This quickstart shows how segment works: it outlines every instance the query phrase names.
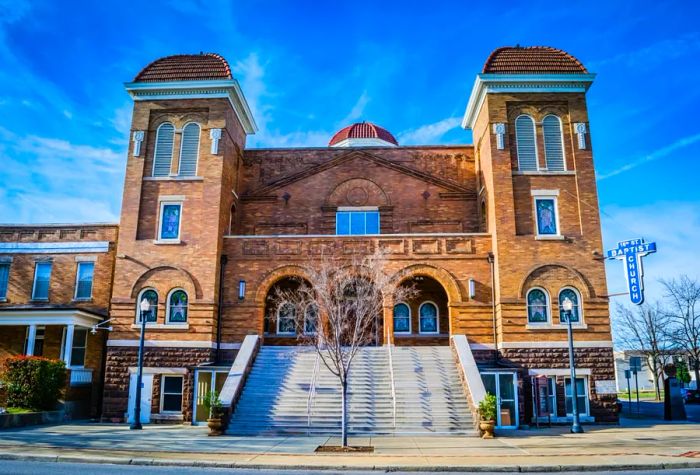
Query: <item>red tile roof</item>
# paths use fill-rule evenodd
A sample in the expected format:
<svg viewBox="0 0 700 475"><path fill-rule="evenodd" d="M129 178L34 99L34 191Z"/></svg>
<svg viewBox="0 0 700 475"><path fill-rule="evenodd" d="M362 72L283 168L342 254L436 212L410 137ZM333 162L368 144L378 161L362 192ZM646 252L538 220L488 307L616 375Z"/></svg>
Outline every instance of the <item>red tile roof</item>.
<svg viewBox="0 0 700 475"><path fill-rule="evenodd" d="M586 74L587 70L580 61L571 55L559 49L543 46L536 46L526 47L517 46L513 47L502 47L494 50L486 61L482 73L509 74L536 74L541 73L546 74L550 73L559 74Z"/></svg>
<svg viewBox="0 0 700 475"><path fill-rule="evenodd" d="M141 70L134 78L134 82L186 81L195 80L231 79L232 75L228 62L220 55L213 53L201 53L196 54L167 56L154 61Z"/></svg>
<svg viewBox="0 0 700 475"><path fill-rule="evenodd" d="M328 146L332 146L346 139L353 138L375 138L398 145L398 143L394 136L387 130L370 122L359 122L346 127L337 132L331 139Z"/></svg>

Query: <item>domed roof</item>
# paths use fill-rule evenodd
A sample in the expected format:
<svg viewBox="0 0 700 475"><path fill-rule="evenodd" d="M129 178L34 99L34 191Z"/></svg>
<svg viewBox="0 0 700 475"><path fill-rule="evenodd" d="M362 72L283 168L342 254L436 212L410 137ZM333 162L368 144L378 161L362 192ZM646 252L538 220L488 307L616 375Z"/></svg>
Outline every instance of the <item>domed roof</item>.
<svg viewBox="0 0 700 475"><path fill-rule="evenodd" d="M141 70L134 78L134 82L156 82L200 80L232 79L231 70L227 61L220 55L213 53L202 53L198 54L186 54L163 57L152 62Z"/></svg>
<svg viewBox="0 0 700 475"><path fill-rule="evenodd" d="M330 140L329 145L333 147L350 146L398 146L398 142L392 134L387 130L375 124L368 122L360 122L348 126L338 131Z"/></svg>
<svg viewBox="0 0 700 475"><path fill-rule="evenodd" d="M568 53L552 47L540 46L522 47L518 45L513 47L502 47L493 51L486 61L482 73L508 74L587 74L587 70L580 61Z"/></svg>

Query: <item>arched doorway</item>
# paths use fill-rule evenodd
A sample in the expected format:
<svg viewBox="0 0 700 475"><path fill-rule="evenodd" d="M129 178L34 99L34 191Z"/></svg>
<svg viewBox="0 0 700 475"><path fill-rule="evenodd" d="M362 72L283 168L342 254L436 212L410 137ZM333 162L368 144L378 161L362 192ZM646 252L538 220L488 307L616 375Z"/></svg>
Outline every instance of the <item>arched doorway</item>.
<svg viewBox="0 0 700 475"><path fill-rule="evenodd" d="M318 323L318 313L312 306L304 310L303 320L298 314L299 310L284 298L285 293L293 292L303 284L310 285L305 279L297 276L286 276L276 281L269 289L264 301L263 342L268 345L294 345L299 344L299 337L305 334L310 334Z"/></svg>
<svg viewBox="0 0 700 475"><path fill-rule="evenodd" d="M409 300L394 302L393 313L393 340L395 345L400 346L410 345L414 346L427 345L448 345L450 327L449 314L448 295L442 284L432 277L425 275L414 275L402 281L399 285L413 287L415 294Z"/></svg>

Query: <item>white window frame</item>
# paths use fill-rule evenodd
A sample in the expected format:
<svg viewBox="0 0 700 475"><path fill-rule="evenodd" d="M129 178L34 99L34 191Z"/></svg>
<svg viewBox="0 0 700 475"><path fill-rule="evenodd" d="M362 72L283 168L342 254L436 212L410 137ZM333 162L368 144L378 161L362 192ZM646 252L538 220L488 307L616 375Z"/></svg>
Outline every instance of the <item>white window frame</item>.
<svg viewBox="0 0 700 475"><path fill-rule="evenodd" d="M183 288L177 287L170 290L167 295L166 306L166 311L165 320L164 320L167 325L184 325L189 324L190 296L188 292ZM170 318L171 302L171 298L173 294L178 291L184 292L187 297L186 316L186 320L183 322L171 322Z"/></svg>
<svg viewBox="0 0 700 475"><path fill-rule="evenodd" d="M412 334L412 313L410 305L404 301L400 301L395 303L394 307L392 310L392 320L395 320L394 311L395 307L399 305L405 305L408 309L408 331L395 331L395 325L392 329L394 335L407 335Z"/></svg>
<svg viewBox="0 0 700 475"><path fill-rule="evenodd" d="M435 335L440 334L440 313L439 306L434 302L429 300L423 302L419 307L418 317L419 329L419 334L428 335ZM422 321L421 313L421 309L427 304L431 304L435 307L436 311L436 331L432 332L423 331L421 327L421 319Z"/></svg>
<svg viewBox="0 0 700 475"><path fill-rule="evenodd" d="M319 310L317 305L313 303L310 303L305 307L304 312L304 321L303 334L306 335L312 336L317 334L317 331L311 332L307 332L306 327L306 326L308 319L308 310L311 306L316 305L316 327L318 330L318 326L320 321Z"/></svg>
<svg viewBox="0 0 700 475"><path fill-rule="evenodd" d="M35 264L33 284L32 291L31 300L38 301L48 301L50 296L50 288L51 276L53 269L53 261L36 261ZM47 297L36 298L36 288L38 272L37 272L40 265L46 265L46 264L50 266L48 279Z"/></svg>
<svg viewBox="0 0 700 475"><path fill-rule="evenodd" d="M75 289L74 296L74 300L79 301L85 301L93 299L94 280L95 266L95 261L85 261L78 261L76 265ZM80 267L83 265L93 265L93 273L90 288L90 295L87 297L78 297L79 278L80 274Z"/></svg>
<svg viewBox="0 0 700 475"><path fill-rule="evenodd" d="M5 266L7 266L7 281L5 284L5 291L4 295L0 295L0 302L5 302L7 299L7 292L9 291L10 273L11 273L12 261L0 261L0 267Z"/></svg>
<svg viewBox="0 0 700 475"><path fill-rule="evenodd" d="M558 201L559 190L532 190L531 193L532 197L534 232L536 239L546 240L547 239L562 239L563 237L561 231ZM539 218L537 212L537 200L553 200L554 204L556 229L556 234L539 234Z"/></svg>
<svg viewBox="0 0 700 475"><path fill-rule="evenodd" d="M563 122L561 118L555 114L547 114L542 120L542 131L543 145L545 156L545 162L546 170L549 171L549 165L547 161L547 142L545 138L544 122L547 117L553 117L557 119L559 123L559 128L561 144L561 149L563 170L555 170L558 172L564 171L568 171L566 157L564 137L563 130Z"/></svg>
<svg viewBox="0 0 700 475"><path fill-rule="evenodd" d="M584 383L585 399L585 403L586 408L585 413L580 413L579 416L590 416L590 393L589 376L582 374L577 374L576 377L578 379L583 379ZM567 411L566 406L566 401L568 397L572 397L573 394L567 396L566 391L566 381L571 380L571 376L564 376L564 401L565 411ZM566 412L566 417L573 417L573 413Z"/></svg>
<svg viewBox="0 0 700 475"><path fill-rule="evenodd" d="M173 243L178 244L181 242L184 208L184 199L171 199L162 197L159 201L159 213L157 233L156 243ZM180 209L180 214L178 224L178 233L177 238L162 238L161 235L162 230L164 207L167 205L179 205Z"/></svg>
<svg viewBox="0 0 700 475"><path fill-rule="evenodd" d="M276 313L276 335L281 336L294 336L297 334L296 329L296 307L288 301L283 301L278 305ZM294 308L294 314L293 318L295 331L291 332L280 332L280 312L283 306L290 305Z"/></svg>
<svg viewBox="0 0 700 475"><path fill-rule="evenodd" d="M85 362L87 358L87 350L89 335L87 328L80 328L76 327L74 330L74 334L73 343L71 349L71 363L70 368L74 368L79 369L85 368ZM83 348L84 352L83 365L75 365L72 356L72 351L76 346L75 333L79 331L86 331L85 346L76 348ZM66 333L67 329L64 326L62 333L61 347L60 358L58 359L63 359L66 351L65 345L66 339Z"/></svg>
<svg viewBox="0 0 700 475"><path fill-rule="evenodd" d="M142 300L143 296L145 292L150 290L155 292L157 297L157 302L156 309L160 302L160 296L158 292L155 288L151 287L144 287L139 293L136 302L135 317L135 321L137 325L141 325L141 317L140 304ZM152 325L157 323L157 311L156 313L156 320L152 322L147 321L145 325Z"/></svg>
<svg viewBox="0 0 700 475"><path fill-rule="evenodd" d="M340 236L373 236L381 234L381 214L378 207L374 206L360 206L356 207L346 206L341 206L336 209L335 224L335 235ZM376 212L378 220L377 234L370 234L366 233L360 234L338 234L338 213L347 213L351 214L355 212L360 212L364 213L365 223L365 231L366 229L366 213L371 212ZM350 231L352 226L350 220L349 225Z"/></svg>
<svg viewBox="0 0 700 475"><path fill-rule="evenodd" d="M46 326L44 325L37 325L36 329L35 338L35 346L37 341L42 339L45 343L45 338ZM29 326L26 326L24 345L24 349L23 354L26 355L28 348ZM61 352L59 359L62 359L63 352ZM38 330L43 330L43 333L40 335ZM33 352L33 356L39 356ZM42 348L42 354L43 352L43 346Z"/></svg>
<svg viewBox="0 0 700 475"><path fill-rule="evenodd" d="M577 304L578 308L578 316L579 320L575 322L571 322L573 327L580 326L584 326L585 324L583 310L583 305L581 293L577 288L569 285L563 287L559 290L558 297L559 322L561 326L565 326L568 324L561 321L561 304L560 300L561 294L564 290L569 290L573 291L576 295L578 302Z"/></svg>
<svg viewBox="0 0 700 475"><path fill-rule="evenodd" d="M537 136L537 124L534 118L528 114L521 114L516 117L514 124L514 130L516 142L516 151L518 163L518 171L541 171L539 159L539 154ZM529 118L532 122L534 146L536 166L536 170L524 170L521 165L520 158L520 146L518 138L517 127L517 122L520 117L525 117Z"/></svg>
<svg viewBox="0 0 700 475"><path fill-rule="evenodd" d="M526 310L526 317L527 325L531 325L535 326L539 325L544 326L548 326L552 324L552 312L551 297L548 291L543 287L535 286L528 289L525 296ZM530 311L529 296L531 292L536 291L534 290L538 290L543 292L545 296L545 306L547 314L547 320L542 322L534 322L530 321Z"/></svg>
<svg viewBox="0 0 700 475"><path fill-rule="evenodd" d="M181 134L180 153L178 159L178 176L182 176L181 174L182 154L184 143L184 135L185 129L188 125L193 124L197 125L199 131L197 139L197 145L196 164L194 172L194 175L186 175L189 176L198 176L198 168L200 155L201 137L202 128L200 124L194 121L190 121L183 125Z"/></svg>
<svg viewBox="0 0 700 475"><path fill-rule="evenodd" d="M167 176L158 176L159 177L165 178L168 176L171 176L172 167L172 163L174 156L175 134L177 130L175 126L172 122L167 121L162 123L157 127L156 131L154 148L152 168L151 173L151 177L156 177L155 172L156 159L158 151L158 139L160 130L163 126L167 124L173 126L173 143L170 155L170 161L169 172Z"/></svg>
<svg viewBox="0 0 700 475"><path fill-rule="evenodd" d="M184 375L180 374L161 374L160 395L159 413L163 414L182 414L183 411L182 408L185 402L184 397ZM181 403L179 411L175 411L169 410L167 411L163 409L164 403L165 395L172 395L178 393L165 393L165 377L175 377L180 378L181 382L181 389L179 394L181 398Z"/></svg>

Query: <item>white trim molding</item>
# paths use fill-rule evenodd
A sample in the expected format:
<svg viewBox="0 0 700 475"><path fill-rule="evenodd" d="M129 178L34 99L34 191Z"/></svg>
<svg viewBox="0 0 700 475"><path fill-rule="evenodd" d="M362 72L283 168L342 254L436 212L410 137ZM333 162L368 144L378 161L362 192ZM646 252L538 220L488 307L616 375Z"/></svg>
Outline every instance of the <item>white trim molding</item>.
<svg viewBox="0 0 700 475"><path fill-rule="evenodd" d="M244 130L248 135L256 133L258 129L251 111L238 82L236 79L226 79L222 80L203 80L181 81L151 82L135 82L125 83L125 88L134 101L170 100L179 99L200 99L223 98L228 100Z"/></svg>
<svg viewBox="0 0 700 475"><path fill-rule="evenodd" d="M217 155L219 150L219 142L222 136L222 129L218 128L210 129L211 148L210 151L212 155Z"/></svg>
<svg viewBox="0 0 700 475"><path fill-rule="evenodd" d="M541 341L503 342L498 344L498 349L514 349L521 348L525 349L532 348L536 349L547 348L568 348L568 341L564 340L560 341L547 341L539 340ZM613 341L574 341L574 348L613 348Z"/></svg>
<svg viewBox="0 0 700 475"><path fill-rule="evenodd" d="M574 131L577 136L578 140L578 149L582 150L586 149L586 140L585 135L587 134L587 130L586 123L574 123Z"/></svg>
<svg viewBox="0 0 700 475"><path fill-rule="evenodd" d="M45 242L41 243L37 242L8 242L0 243L0 253L17 254L47 254L58 253L62 254L67 253L103 253L109 250L109 241L86 241L84 242Z"/></svg>
<svg viewBox="0 0 700 475"><path fill-rule="evenodd" d="M103 320L103 317L92 314L79 310L55 310L47 309L45 310L16 310L0 311L0 326L10 325L14 326L35 325L39 326L62 325L74 325L81 328L91 328Z"/></svg>
<svg viewBox="0 0 700 475"><path fill-rule="evenodd" d="M472 129L476 121L479 112L488 93L546 93L559 92L568 93L572 92L585 93L593 82L596 74L497 74L483 73L477 75L465 112L462 122L463 129Z"/></svg>
<svg viewBox="0 0 700 475"><path fill-rule="evenodd" d="M146 340L144 343L146 347L161 348L209 348L216 349L216 342L208 341L193 341L171 340ZM107 347L139 347L139 339L111 339L107 341ZM220 348L225 350L238 349L240 348L241 343L221 343Z"/></svg>
<svg viewBox="0 0 700 475"><path fill-rule="evenodd" d="M534 376L540 375L549 376L565 376L570 377L571 373L569 368L546 368L542 369L529 369L527 374ZM576 367L576 376L590 376L592 373L590 368L582 368Z"/></svg>
<svg viewBox="0 0 700 475"><path fill-rule="evenodd" d="M133 134L134 147L133 150L133 156L136 157L140 156L141 152L141 146L145 136L145 132L140 130L138 131L134 131Z"/></svg>
<svg viewBox="0 0 700 475"><path fill-rule="evenodd" d="M497 142L497 149L502 151L505 147L504 140L506 129L505 123L494 123L492 127L493 128L493 132L496 136Z"/></svg>

